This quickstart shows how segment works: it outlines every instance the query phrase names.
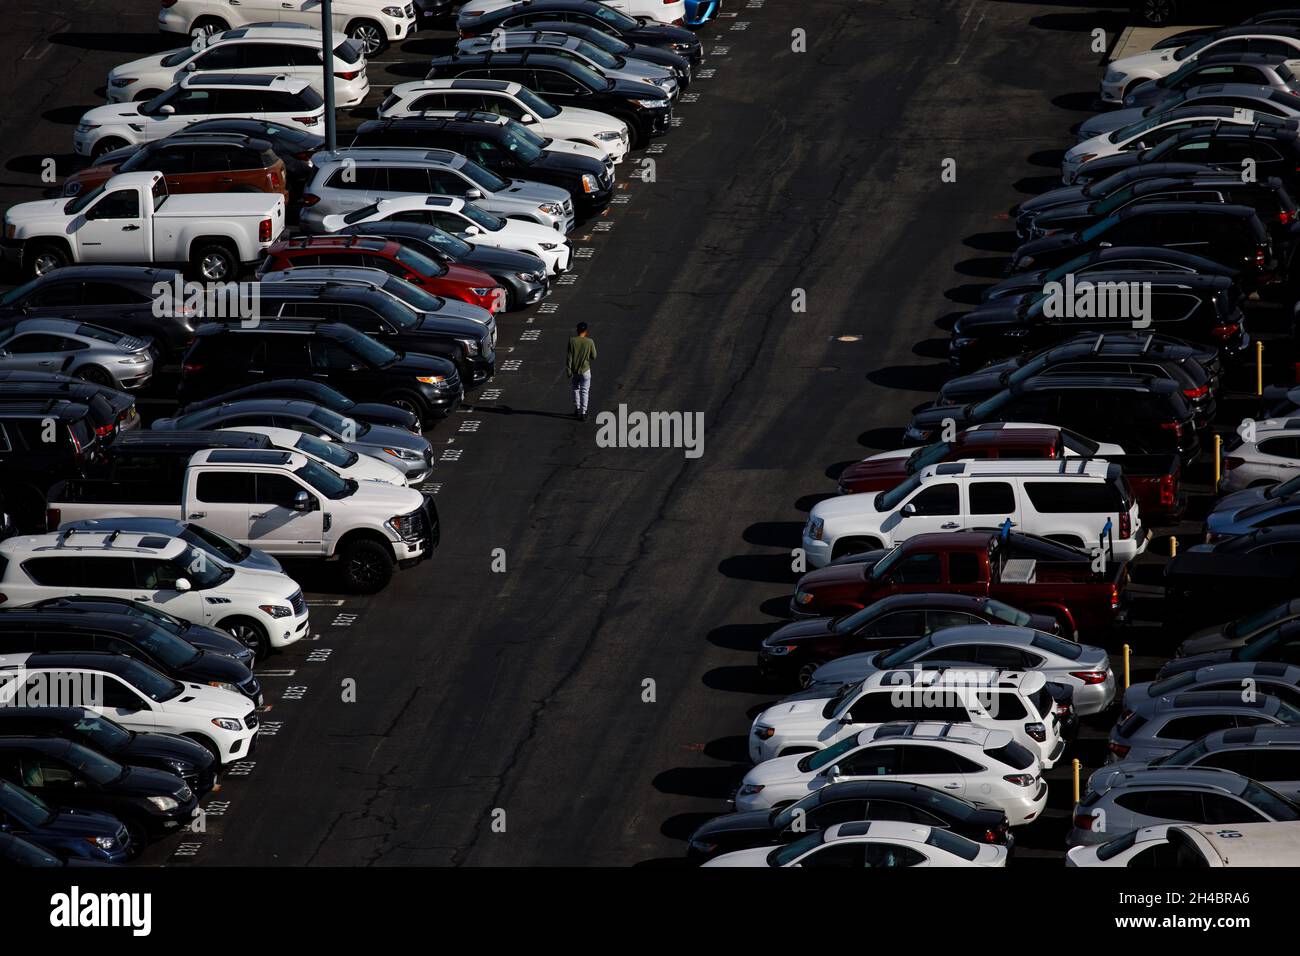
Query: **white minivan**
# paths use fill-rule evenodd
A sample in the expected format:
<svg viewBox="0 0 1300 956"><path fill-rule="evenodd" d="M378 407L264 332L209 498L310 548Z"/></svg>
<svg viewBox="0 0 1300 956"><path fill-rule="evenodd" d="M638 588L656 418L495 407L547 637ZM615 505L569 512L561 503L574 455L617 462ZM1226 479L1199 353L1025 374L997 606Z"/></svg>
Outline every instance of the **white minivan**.
<svg viewBox="0 0 1300 956"><path fill-rule="evenodd" d="M1009 519L1011 528L1085 549L1100 547L1116 561L1129 561L1145 550L1148 535L1141 527L1137 503L1118 465L1097 459L1068 458L1061 460L977 460L942 463L926 467L887 492L838 496L814 505L803 533L803 546L810 564L818 568L845 554L894 546L916 534L1004 526Z"/></svg>

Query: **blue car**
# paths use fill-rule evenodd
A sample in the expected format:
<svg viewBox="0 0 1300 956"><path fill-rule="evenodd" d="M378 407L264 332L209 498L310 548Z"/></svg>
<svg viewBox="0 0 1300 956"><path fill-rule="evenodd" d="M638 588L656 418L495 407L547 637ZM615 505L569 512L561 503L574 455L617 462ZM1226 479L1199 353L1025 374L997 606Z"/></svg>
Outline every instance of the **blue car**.
<svg viewBox="0 0 1300 956"><path fill-rule="evenodd" d="M686 13L683 24L691 28L699 28L717 16L721 8L721 0L684 0Z"/></svg>
<svg viewBox="0 0 1300 956"><path fill-rule="evenodd" d="M147 533L158 534L181 539L196 549L216 558L219 563L247 570L261 570L282 572L282 567L275 558L257 549L243 545L198 524L165 518L141 517L108 517L66 522L60 525L58 531Z"/></svg>
<svg viewBox="0 0 1300 956"><path fill-rule="evenodd" d="M125 862L131 854L132 846L125 825L113 815L97 811L54 808L24 789L8 781L0 780L0 832L19 836L51 852L67 858L75 857L112 863Z"/></svg>
<svg viewBox="0 0 1300 956"><path fill-rule="evenodd" d="M65 859L23 838L0 832L0 867L58 868L67 867L110 867L115 865L104 861L73 857Z"/></svg>

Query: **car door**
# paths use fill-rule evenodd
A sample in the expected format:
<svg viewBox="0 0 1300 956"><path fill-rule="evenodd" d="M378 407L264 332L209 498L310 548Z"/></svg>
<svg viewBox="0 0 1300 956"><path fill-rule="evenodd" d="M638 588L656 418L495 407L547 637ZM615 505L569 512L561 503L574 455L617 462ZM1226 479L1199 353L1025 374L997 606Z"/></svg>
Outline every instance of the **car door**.
<svg viewBox="0 0 1300 956"><path fill-rule="evenodd" d="M0 777L10 779L40 798L54 805L90 809L104 809L98 799L97 786L58 757L35 750L6 749L0 752Z"/></svg>
<svg viewBox="0 0 1300 956"><path fill-rule="evenodd" d="M184 577L183 569L169 561L153 557L136 557L128 562L134 569L134 593L127 595L133 599L160 609L176 617L196 623L208 624L215 615L201 593L191 588L184 590L177 587L179 580Z"/></svg>
<svg viewBox="0 0 1300 956"><path fill-rule="evenodd" d="M162 729L151 704L136 690L112 674L97 675L97 679L101 679L102 695L95 704L86 704L91 709L122 724L132 730L146 732Z"/></svg>
<svg viewBox="0 0 1300 956"><path fill-rule="evenodd" d="M861 779L871 779L883 777L895 777L899 772L901 747L895 745L866 747L853 752L841 759L837 765L839 772L836 780Z"/></svg>
<svg viewBox="0 0 1300 956"><path fill-rule="evenodd" d="M151 147L152 153L147 166L152 170L162 173L169 193L204 191L203 186L211 185L201 178L189 175L194 172L194 154L204 152L203 147L184 143L160 143L156 148Z"/></svg>
<svg viewBox="0 0 1300 956"><path fill-rule="evenodd" d="M901 747L901 765L899 773L910 781L958 795L964 795L966 791L966 775L960 771L955 755L940 747L923 744L915 744Z"/></svg>
<svg viewBox="0 0 1300 956"><path fill-rule="evenodd" d="M164 105L163 109L170 105L171 112L160 112L154 115L153 121L145 125L146 141L151 141L164 138L203 118L207 118L218 112L216 104L217 91L207 89L197 88L195 89L179 89Z"/></svg>
<svg viewBox="0 0 1300 956"><path fill-rule="evenodd" d="M0 368L11 370L53 372L61 371L66 354L61 348L62 337L52 334L51 333L21 333L6 341L0 343Z"/></svg>
<svg viewBox="0 0 1300 956"><path fill-rule="evenodd" d="M319 554L323 547L324 530L322 501L319 495L305 485L286 474L260 472L254 476L255 494L249 516L247 539L249 544L278 555ZM300 492L307 495L308 511L295 510L295 501Z"/></svg>
<svg viewBox="0 0 1300 956"><path fill-rule="evenodd" d="M1004 479L972 479L963 487L963 527L1001 527L1009 518L1013 528L1021 526L1022 516L1014 483Z"/></svg>
<svg viewBox="0 0 1300 956"><path fill-rule="evenodd" d="M201 470L193 484L193 495L186 518L227 537L246 544L249 536L249 516L254 499L254 482L251 474L232 471Z"/></svg>
<svg viewBox="0 0 1300 956"><path fill-rule="evenodd" d="M942 580L942 556L935 552L917 552L903 557L887 572L886 577L893 592L909 592L933 590Z"/></svg>
<svg viewBox="0 0 1300 956"><path fill-rule="evenodd" d="M310 375L312 379L329 385L347 394L355 389L357 373L364 367L358 358L336 341L322 338L313 338L306 342L309 351Z"/></svg>
<svg viewBox="0 0 1300 956"><path fill-rule="evenodd" d="M152 258L152 250L148 244L148 232L145 228L139 193L135 187L108 192L83 212L80 222L73 220L79 261L84 263L103 262L149 262Z"/></svg>
<svg viewBox="0 0 1300 956"><path fill-rule="evenodd" d="M912 642L925 634L925 613L917 608L886 613L874 619L860 629L855 635L862 643L862 650L869 650L898 647Z"/></svg>
<svg viewBox="0 0 1300 956"><path fill-rule="evenodd" d="M962 526L960 489L957 481L942 481L927 484L915 491L895 512L885 519L881 527L891 542L896 543L918 534L934 532L956 530Z"/></svg>

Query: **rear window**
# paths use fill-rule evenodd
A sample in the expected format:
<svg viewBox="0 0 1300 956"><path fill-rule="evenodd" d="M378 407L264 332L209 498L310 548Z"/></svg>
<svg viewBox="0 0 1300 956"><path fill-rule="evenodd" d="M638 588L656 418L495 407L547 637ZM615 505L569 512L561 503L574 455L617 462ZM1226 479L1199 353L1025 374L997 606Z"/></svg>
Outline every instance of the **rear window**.
<svg viewBox="0 0 1300 956"><path fill-rule="evenodd" d="M1031 646L1076 661L1082 654L1082 645L1056 636L1039 632L1031 639Z"/></svg>
<svg viewBox="0 0 1300 956"><path fill-rule="evenodd" d="M348 64L356 64L361 58L362 52L359 46L352 39L347 39L335 47L334 52L335 57Z"/></svg>
<svg viewBox="0 0 1300 956"><path fill-rule="evenodd" d="M1296 79L1295 75L1285 63L1280 63L1274 66L1274 70L1280 80L1284 83L1289 85Z"/></svg>
<svg viewBox="0 0 1300 956"><path fill-rule="evenodd" d="M1130 833L1101 845L1097 850L1097 856L1099 860L1106 861L1133 847L1136 841L1138 831L1134 830Z"/></svg>
<svg viewBox="0 0 1300 956"><path fill-rule="evenodd" d="M1022 770L1037 764L1037 758L1024 746L1013 740L1001 747L993 748L987 748L983 751L987 756L1015 769Z"/></svg>
<svg viewBox="0 0 1300 956"><path fill-rule="evenodd" d="M1118 513L1125 510L1122 493L1116 485L1103 481L1061 481L1025 482L1025 490L1036 511L1043 513Z"/></svg>
<svg viewBox="0 0 1300 956"><path fill-rule="evenodd" d="M954 854L968 861L973 861L979 854L980 846L972 841L949 831L937 828L931 828L930 834L925 841L926 845L933 846Z"/></svg>
<svg viewBox="0 0 1300 956"><path fill-rule="evenodd" d="M1147 722L1146 718L1139 714L1135 713L1127 718L1119 727L1119 733L1125 737L1131 737L1139 731Z"/></svg>

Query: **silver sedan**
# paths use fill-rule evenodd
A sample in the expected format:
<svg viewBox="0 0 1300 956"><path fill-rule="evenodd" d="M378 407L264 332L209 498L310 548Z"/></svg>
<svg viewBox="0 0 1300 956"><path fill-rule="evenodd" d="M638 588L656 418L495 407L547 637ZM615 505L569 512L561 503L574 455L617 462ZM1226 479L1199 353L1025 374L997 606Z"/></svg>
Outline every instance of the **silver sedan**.
<svg viewBox="0 0 1300 956"><path fill-rule="evenodd" d="M126 390L138 390L151 379L154 369L154 359L151 351L152 339L137 337L75 320L50 318L23 320L0 333L0 370L14 370L61 373L77 377L93 384Z"/></svg>

